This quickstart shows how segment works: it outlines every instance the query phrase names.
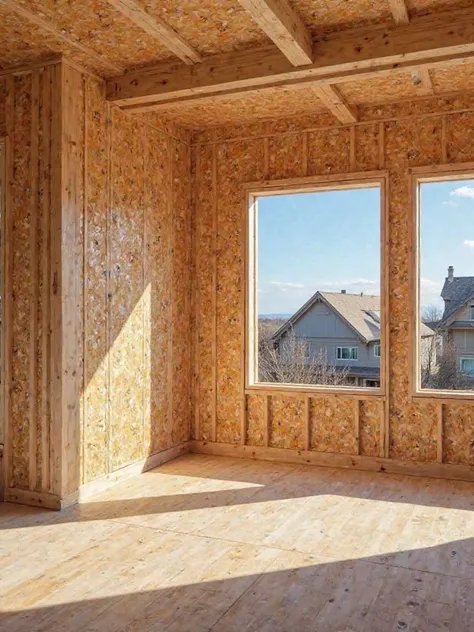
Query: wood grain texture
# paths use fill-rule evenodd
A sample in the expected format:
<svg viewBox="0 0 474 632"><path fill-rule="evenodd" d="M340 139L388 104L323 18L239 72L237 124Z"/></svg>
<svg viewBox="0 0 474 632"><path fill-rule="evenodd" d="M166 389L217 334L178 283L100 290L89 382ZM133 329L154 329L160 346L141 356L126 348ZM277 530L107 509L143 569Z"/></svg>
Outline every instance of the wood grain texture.
<svg viewBox="0 0 474 632"><path fill-rule="evenodd" d="M191 362L187 343L190 333L189 229L190 223L189 147L161 131L106 105L101 84L68 65L55 64L20 76L0 79L1 124L14 143L14 151L9 153L8 232L5 296L11 296L12 313L5 311L6 334L3 347L9 354L5 377L10 387L4 403L8 416L5 480L8 489L23 490L33 503L37 493L60 499L73 497L80 485L108 475L119 468L187 441L189 434L189 397Z"/></svg>
<svg viewBox="0 0 474 632"><path fill-rule="evenodd" d="M405 71L410 72L418 68L441 68L471 61L474 53L472 41L472 13L465 10L417 18L407 25L374 27L327 35L317 42L317 54L314 63L295 68L279 51L269 47L205 58L201 64L191 67L184 64L163 63L145 71L136 70L107 82L107 97L118 105L139 106L148 103L163 104L168 100L174 104L197 101L204 95L213 98L236 95L279 87L286 88L316 83L337 84L383 77Z"/></svg>
<svg viewBox="0 0 474 632"><path fill-rule="evenodd" d="M145 630L151 626L181 632L192 630L284 630L373 632L402 629L404 623L420 630L448 629L452 632L470 632L474 615L471 597L474 586L472 567L474 524L471 483L412 478L401 472L396 475L311 467L301 462L290 464L196 455L188 455L102 492L93 499L59 513L4 504L0 508L2 526L0 607L5 631L28 632L33 622L37 632L67 628L69 632L94 629L98 632Z"/></svg>
<svg viewBox="0 0 474 632"><path fill-rule="evenodd" d="M30 22L56 39L61 41L68 46L78 50L88 58L98 63L100 67L104 67L115 73L123 72L123 68L119 65L109 61L105 56L96 52L92 47L86 46L76 39L66 35L63 30L53 25L36 12L32 11L16 0L0 0L3 6L17 14L22 18Z"/></svg>
<svg viewBox="0 0 474 632"><path fill-rule="evenodd" d="M177 33L162 20L149 14L134 0L106 0L128 19L136 24L140 28L156 39L184 62L191 65L202 61L201 55L195 50Z"/></svg>
<svg viewBox="0 0 474 632"><path fill-rule="evenodd" d="M298 120L267 121L250 126L227 126L197 135L204 143L198 150L203 154L216 146L219 155L229 157L229 170L243 159L246 144L260 142L263 148L253 170L261 170L270 180L300 176L306 162L302 155L303 139L307 138L307 168L310 175L349 173L351 168L366 170L389 168L388 231L385 236L390 253L386 279L390 290L389 337L387 351L389 359L387 400L359 397L359 436L353 398L311 396L311 451L356 455L358 437L361 456L375 458L382 456L413 463L415 468L424 463L437 463L440 455L440 430L439 404L430 401L412 401L409 395L408 372L410 352L408 331L408 219L410 213L408 170L421 165L441 164L446 156L450 162L460 159L471 162L474 158L471 111L452 112L451 107L472 108L471 99L452 99L426 101L420 112L416 102L361 110L362 120L354 126L329 125L317 128L318 115ZM265 446L265 398L270 398L272 445L279 445L283 452L293 442L296 450L304 447L305 411L290 403L290 397L304 402L304 393L247 390L247 439L249 448ZM468 412L471 404L444 402L443 463L439 463L440 471L447 463L469 464L472 454L472 426ZM224 375L237 366L224 346L218 344L218 358ZM219 203L234 199L234 190L240 186L243 196L243 178L235 171L231 199L226 188L218 187ZM227 244L236 239L235 226L220 226L219 239ZM200 379L205 383L209 376L206 369L200 370ZM199 249L201 258L206 251L205 241ZM218 341L222 331L219 317ZM380 123L369 119L378 116ZM224 416L218 424L226 424ZM206 197L205 204L212 204Z"/></svg>
<svg viewBox="0 0 474 632"><path fill-rule="evenodd" d="M295 67L312 63L313 59L311 33L298 15L286 0L239 0L240 4L247 10L255 21Z"/></svg>
<svg viewBox="0 0 474 632"><path fill-rule="evenodd" d="M336 86L333 86L329 85L318 85L314 86L314 91L317 96L322 102L339 121L344 124L348 124L357 122L357 115L354 108L351 107L346 101Z"/></svg>
<svg viewBox="0 0 474 632"><path fill-rule="evenodd" d="M410 20L408 11L407 6L405 0L389 0L390 7L394 20L397 25L408 24Z"/></svg>

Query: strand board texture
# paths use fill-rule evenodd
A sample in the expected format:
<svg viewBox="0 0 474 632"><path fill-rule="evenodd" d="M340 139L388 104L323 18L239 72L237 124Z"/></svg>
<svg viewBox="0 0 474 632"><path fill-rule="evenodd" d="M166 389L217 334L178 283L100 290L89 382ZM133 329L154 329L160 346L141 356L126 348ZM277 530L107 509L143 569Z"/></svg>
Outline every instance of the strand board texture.
<svg viewBox="0 0 474 632"><path fill-rule="evenodd" d="M8 384L6 442L6 488L66 496L82 485L189 439L190 396L190 280L190 147L166 132L106 104L101 84L62 64L0 79L0 136L8 134L11 162L7 176L11 184L7 201L6 351ZM62 98L62 144L54 140L60 131L53 118ZM61 223L57 222L57 169L61 169Z"/></svg>
<svg viewBox="0 0 474 632"><path fill-rule="evenodd" d="M310 450L328 453L380 456L416 462L435 462L441 460L445 463L474 466L474 405L445 403L442 410L444 434L438 437L439 403L411 401L408 389L409 363L409 286L408 281L409 169L415 166L474 161L474 116L472 98L457 97L361 109L362 122L354 127L332 126L318 116L256 123L251 126L222 127L202 131L195 135L196 264L197 268L196 318L198 347L196 351L196 372L199 379L195 394L195 405L198 411L194 434L201 441L303 450L306 436ZM361 396L358 408L350 398L312 397L306 409L304 396L287 393L245 393L241 357L244 342L243 303L243 244L244 182L300 176L344 173L379 169L389 169L389 260L388 281L390 289L389 329L389 404ZM214 347L217 364L213 371L212 351Z"/></svg>

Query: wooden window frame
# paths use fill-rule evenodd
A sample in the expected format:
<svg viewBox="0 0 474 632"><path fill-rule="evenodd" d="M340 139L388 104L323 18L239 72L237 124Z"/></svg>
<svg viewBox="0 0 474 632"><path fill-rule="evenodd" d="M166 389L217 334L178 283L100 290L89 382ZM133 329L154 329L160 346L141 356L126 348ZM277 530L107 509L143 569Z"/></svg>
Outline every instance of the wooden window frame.
<svg viewBox="0 0 474 632"><path fill-rule="evenodd" d="M245 376L245 395L257 392L289 394L302 393L318 395L364 396L364 399L375 398L385 399L388 390L389 334L388 312L389 308L388 263L389 239L388 208L389 184L388 170L373 171L262 181L243 184L244 193L242 254L243 268L243 304L244 338L242 362ZM255 334L257 327L257 315L255 310L257 287L257 261L256 256L257 234L255 203L259 197L305 193L371 188L380 188L380 280L381 296L380 314L382 362L380 364L380 387L328 386L257 382L255 377L257 362L257 348Z"/></svg>
<svg viewBox="0 0 474 632"><path fill-rule="evenodd" d="M0 444L3 444L3 454L0 460L3 464L3 473L0 471L0 478L5 486L9 456L7 424L8 414L6 407L8 400L8 386L6 383L6 365L9 360L6 355L5 333L6 313L5 289L7 264L6 257L5 238L7 222L7 190L9 183L7 176L8 160L10 153L8 137L0 136L0 259L1 263L0 278L1 313L0 332L0 381L1 385L0 392L0 426L2 431L0 434ZM4 500L5 490L0 480L0 501Z"/></svg>
<svg viewBox="0 0 474 632"><path fill-rule="evenodd" d="M409 342L410 349L409 358L409 392L412 400L448 403L453 402L467 402L472 403L474 399L474 390L456 391L437 389L421 389L421 372L419 363L421 338L419 333L420 271L420 184L466 180L474 180L474 162L464 163L433 165L408 169L410 193L409 207L410 211L409 246L410 251L409 264Z"/></svg>

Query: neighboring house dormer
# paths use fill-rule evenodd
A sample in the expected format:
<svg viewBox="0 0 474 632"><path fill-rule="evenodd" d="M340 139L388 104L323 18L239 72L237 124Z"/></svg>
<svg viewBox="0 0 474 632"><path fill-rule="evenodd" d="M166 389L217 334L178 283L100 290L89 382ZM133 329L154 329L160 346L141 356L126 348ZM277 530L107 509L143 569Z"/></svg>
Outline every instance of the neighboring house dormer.
<svg viewBox="0 0 474 632"><path fill-rule="evenodd" d="M442 320L440 324L440 328L447 329L455 326L459 328L464 324L469 329L474 323L474 276L462 277L454 277L454 267L450 265L441 294L445 304Z"/></svg>

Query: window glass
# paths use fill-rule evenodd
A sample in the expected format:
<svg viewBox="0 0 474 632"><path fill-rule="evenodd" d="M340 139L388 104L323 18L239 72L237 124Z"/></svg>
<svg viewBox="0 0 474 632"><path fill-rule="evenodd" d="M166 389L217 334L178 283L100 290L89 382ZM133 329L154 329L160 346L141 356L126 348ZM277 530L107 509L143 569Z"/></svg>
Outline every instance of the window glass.
<svg viewBox="0 0 474 632"><path fill-rule="evenodd" d="M474 390L474 378L473 361L469 356L474 356L474 329L471 322L474 317L474 255L474 179L434 181L420 183L419 230L419 342L418 346L421 389L458 390Z"/></svg>
<svg viewBox="0 0 474 632"><path fill-rule="evenodd" d="M292 194L266 195L256 198L251 207L251 231L249 246L255 265L250 267L249 283L254 315L249 321L252 329L249 338L254 346L253 383L268 383L366 387L367 381L380 384L380 361L374 362L372 345L381 341L380 275L381 219L380 186L371 187Z"/></svg>
<svg viewBox="0 0 474 632"><path fill-rule="evenodd" d="M461 360L461 364L460 368L463 373L469 376L474 376L474 358L462 358Z"/></svg>

